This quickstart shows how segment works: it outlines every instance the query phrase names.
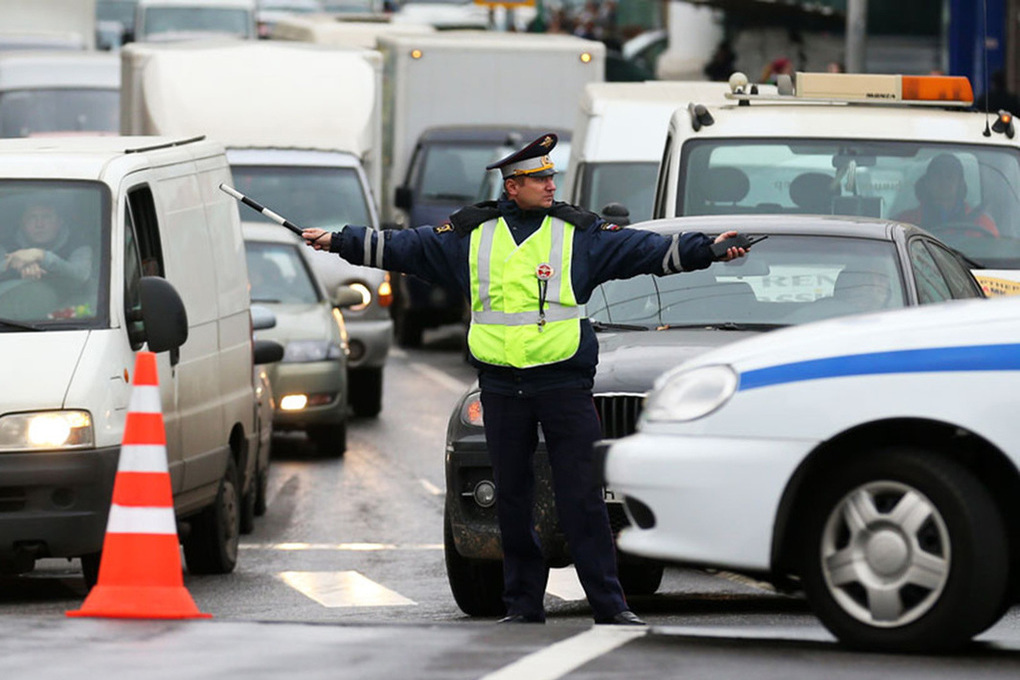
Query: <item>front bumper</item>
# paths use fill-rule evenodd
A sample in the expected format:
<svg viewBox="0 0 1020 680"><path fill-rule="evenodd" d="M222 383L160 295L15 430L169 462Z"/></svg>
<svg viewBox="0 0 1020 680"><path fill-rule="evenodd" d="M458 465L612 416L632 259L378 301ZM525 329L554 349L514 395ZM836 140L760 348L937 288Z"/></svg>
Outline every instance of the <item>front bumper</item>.
<svg viewBox="0 0 1020 680"><path fill-rule="evenodd" d="M351 349L351 357L348 361L349 368L353 369L384 366L389 351L393 341L393 322L391 318L380 320L366 320L350 319L345 313L345 323L348 333L348 342Z"/></svg>
<svg viewBox="0 0 1020 680"><path fill-rule="evenodd" d="M347 385L346 366L340 361L321 361L301 363L276 363L269 371L276 407L273 417L273 424L275 429L304 429L309 426L320 425L343 424L347 418ZM282 410L280 406L285 396L294 394L333 394L330 402L322 405L306 407L298 411Z"/></svg>
<svg viewBox="0 0 1020 680"><path fill-rule="evenodd" d="M0 563L22 556L37 557L71 557L97 552L102 548L119 456L120 446L68 452L0 453Z"/></svg>
<svg viewBox="0 0 1020 680"><path fill-rule="evenodd" d="M632 526L620 533L619 548L649 558L754 571L769 571L777 511L785 489L798 466L819 442L788 439L762 439L658 435L642 432L614 442L605 459L605 479L617 493L622 494ZM645 529L636 525L648 524L649 514L655 524Z"/></svg>

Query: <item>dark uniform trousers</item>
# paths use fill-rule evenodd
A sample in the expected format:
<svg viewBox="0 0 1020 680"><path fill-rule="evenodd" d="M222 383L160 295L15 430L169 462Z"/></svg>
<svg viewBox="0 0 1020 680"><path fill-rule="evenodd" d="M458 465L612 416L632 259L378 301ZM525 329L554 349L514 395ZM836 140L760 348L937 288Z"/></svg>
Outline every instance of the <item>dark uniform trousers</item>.
<svg viewBox="0 0 1020 680"><path fill-rule="evenodd" d="M509 396L483 391L481 395L487 446L493 467L497 493L497 512L504 554L504 600L509 614L522 614L545 619L543 602L548 576L533 518L535 481L533 460L538 438L538 425L542 427L552 472L554 493L560 526L566 537L573 562L596 619L611 617L628 608L617 572L614 542L601 489L601 480L596 478L593 445L601 436L600 424L590 389L571 388L551 390L530 396Z"/></svg>

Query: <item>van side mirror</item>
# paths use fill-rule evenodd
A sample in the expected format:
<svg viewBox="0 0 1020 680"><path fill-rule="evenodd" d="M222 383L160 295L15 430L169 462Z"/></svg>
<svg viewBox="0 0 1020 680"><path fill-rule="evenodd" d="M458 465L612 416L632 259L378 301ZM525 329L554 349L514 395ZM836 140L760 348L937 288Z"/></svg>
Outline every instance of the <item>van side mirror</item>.
<svg viewBox="0 0 1020 680"><path fill-rule="evenodd" d="M332 301L334 306L342 309L364 304L365 300L362 293L353 287L346 285L339 285L336 289L332 297Z"/></svg>
<svg viewBox="0 0 1020 680"><path fill-rule="evenodd" d="M395 188L395 198L394 203L396 207L405 210L410 210L413 203L413 196L411 188L406 185Z"/></svg>
<svg viewBox="0 0 1020 680"><path fill-rule="evenodd" d="M139 280L139 290L141 306L141 314L145 337L149 350L156 353L177 350L188 339L188 324L186 310L182 299L172 284L162 277L146 276Z"/></svg>

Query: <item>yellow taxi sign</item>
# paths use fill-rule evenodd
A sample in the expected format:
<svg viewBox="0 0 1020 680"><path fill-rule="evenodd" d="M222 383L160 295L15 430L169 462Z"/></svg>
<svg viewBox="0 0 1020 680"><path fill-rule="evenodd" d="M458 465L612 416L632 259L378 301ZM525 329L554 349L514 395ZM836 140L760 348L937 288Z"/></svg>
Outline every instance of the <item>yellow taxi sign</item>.
<svg viewBox="0 0 1020 680"><path fill-rule="evenodd" d="M1020 295L1020 282L981 274L980 272L974 272L974 276L978 281L987 296L1009 296Z"/></svg>

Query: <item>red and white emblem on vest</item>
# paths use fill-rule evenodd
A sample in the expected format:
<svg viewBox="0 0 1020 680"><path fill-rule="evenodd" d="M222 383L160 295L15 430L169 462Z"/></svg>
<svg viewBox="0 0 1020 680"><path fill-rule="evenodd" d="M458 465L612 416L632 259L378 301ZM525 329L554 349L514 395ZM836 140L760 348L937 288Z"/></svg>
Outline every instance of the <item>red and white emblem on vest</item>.
<svg viewBox="0 0 1020 680"><path fill-rule="evenodd" d="M546 263L540 263L536 269L536 277L542 281L548 281L554 276L554 270L550 264Z"/></svg>

